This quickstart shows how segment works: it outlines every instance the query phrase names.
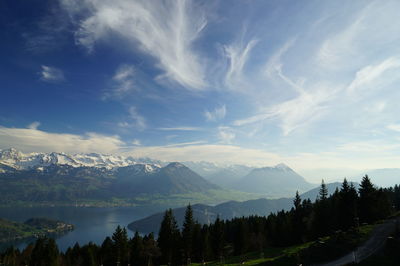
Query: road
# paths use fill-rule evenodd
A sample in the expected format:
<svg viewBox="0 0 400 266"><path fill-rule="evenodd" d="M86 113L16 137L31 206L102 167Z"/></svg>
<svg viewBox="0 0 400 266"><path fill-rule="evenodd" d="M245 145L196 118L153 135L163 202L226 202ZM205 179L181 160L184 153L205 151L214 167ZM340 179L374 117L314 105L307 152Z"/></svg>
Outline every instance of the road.
<svg viewBox="0 0 400 266"><path fill-rule="evenodd" d="M333 261L321 264L315 265L316 266L337 266L346 265L355 262L357 263L360 262L376 252L383 247L388 236L394 232L396 227L396 220L400 223L400 217L399 217L388 220L381 224L376 226L371 235L369 239L355 250L345 255L340 258Z"/></svg>

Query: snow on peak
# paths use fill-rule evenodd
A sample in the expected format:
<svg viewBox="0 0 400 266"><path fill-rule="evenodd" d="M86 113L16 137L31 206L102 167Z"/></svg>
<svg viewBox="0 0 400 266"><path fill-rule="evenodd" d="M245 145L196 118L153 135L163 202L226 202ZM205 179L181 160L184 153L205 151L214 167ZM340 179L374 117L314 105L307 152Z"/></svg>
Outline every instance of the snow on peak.
<svg viewBox="0 0 400 266"><path fill-rule="evenodd" d="M23 153L12 148L10 149L0 150L0 164L10 167L17 170L24 170L48 166L51 165L68 165L74 167L100 167L110 169L132 165L144 165L144 172L151 172L159 166L155 164L139 162L133 158L116 155L109 155L93 153L85 154L76 154L72 155L64 153L53 152L49 153Z"/></svg>

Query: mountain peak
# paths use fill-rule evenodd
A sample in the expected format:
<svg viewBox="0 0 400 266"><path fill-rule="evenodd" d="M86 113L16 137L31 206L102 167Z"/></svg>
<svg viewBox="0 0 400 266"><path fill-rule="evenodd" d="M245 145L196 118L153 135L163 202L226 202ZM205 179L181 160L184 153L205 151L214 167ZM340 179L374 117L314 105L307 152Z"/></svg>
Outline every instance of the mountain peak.
<svg viewBox="0 0 400 266"><path fill-rule="evenodd" d="M171 169L186 168L186 166L181 163L177 162L172 162L170 163L165 167Z"/></svg>
<svg viewBox="0 0 400 266"><path fill-rule="evenodd" d="M274 168L284 170L292 170L290 167L283 163L280 163L276 165L275 164Z"/></svg>
<svg viewBox="0 0 400 266"><path fill-rule="evenodd" d="M6 149L0 150L0 159L4 160L7 159L18 159L22 157L22 153L14 148L8 148L10 149Z"/></svg>

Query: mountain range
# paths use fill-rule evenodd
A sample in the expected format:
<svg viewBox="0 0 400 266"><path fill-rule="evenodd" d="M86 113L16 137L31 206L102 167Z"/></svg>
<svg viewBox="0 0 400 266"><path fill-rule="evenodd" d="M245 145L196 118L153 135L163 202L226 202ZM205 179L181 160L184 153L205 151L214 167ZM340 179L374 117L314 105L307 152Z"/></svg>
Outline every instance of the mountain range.
<svg viewBox="0 0 400 266"><path fill-rule="evenodd" d="M188 193L206 192L210 190L219 190L219 187L209 182L184 165L176 162L163 166L153 163L137 162L133 158L109 155L89 154L68 155L61 153L40 153L24 154L13 149L0 151L0 203L15 202L19 201L26 202L73 202L77 200L101 200L105 201L115 198L131 199L141 195L168 195Z"/></svg>
<svg viewBox="0 0 400 266"><path fill-rule="evenodd" d="M223 165L206 162L166 162L154 160L147 158L137 158L93 153L72 155L63 153L23 153L14 149L0 150L0 204L6 204L18 202L30 203L45 202L50 203L58 202L69 203L77 201L111 201L115 199L117 204L121 204L120 199L131 204L142 204L135 200L139 198L148 200L159 197L159 201L171 200L172 195L181 195L183 205L189 202L206 202L216 204L225 200L239 199L241 200L265 197L272 198L293 197L296 191L303 193L319 185L311 184L284 163L271 167L258 168L241 165ZM390 184L399 183L395 180L400 173L400 169L383 169L372 173L378 177L373 179L379 185L385 180ZM215 197L209 201L211 191ZM194 194L198 200L193 200Z"/></svg>
<svg viewBox="0 0 400 266"><path fill-rule="evenodd" d="M84 197L106 198L113 197L117 194L124 197L141 194L168 194L202 192L212 189L226 188L249 193L255 193L270 197L293 196L296 190L303 191L313 186L286 165L281 164L274 167L255 168L242 165L219 165L207 162L197 162L171 163L153 160L148 158L138 158L90 153L86 154L44 153L30 153L26 154L11 148L6 150L0 150L0 182L17 190L22 180L27 184L31 184L30 190L26 185L20 186L34 192L35 187L47 190L46 187L56 187L55 192L50 193L60 200L76 199L78 194ZM43 193L36 193L42 198L47 198ZM13 176L18 179L6 179Z"/></svg>

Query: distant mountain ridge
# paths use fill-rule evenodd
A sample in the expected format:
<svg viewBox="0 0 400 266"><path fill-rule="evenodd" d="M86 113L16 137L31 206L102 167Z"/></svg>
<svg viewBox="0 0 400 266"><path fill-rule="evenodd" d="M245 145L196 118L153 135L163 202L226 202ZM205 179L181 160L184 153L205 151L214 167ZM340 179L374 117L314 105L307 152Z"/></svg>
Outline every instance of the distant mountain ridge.
<svg viewBox="0 0 400 266"><path fill-rule="evenodd" d="M230 219L237 217L254 215L265 216L272 212L276 212L282 210L290 210L292 203L292 199L288 198L276 199L270 199L260 198L262 199L251 200L242 202L230 201L213 206L210 206L202 204L198 204L192 205L194 219L198 221L201 224L208 224L215 221L218 215L222 219ZM138 231L142 233L148 233L152 232L157 233L162 220L165 213L161 212L133 222L128 225L128 228L133 231ZM185 211L186 207L182 207L180 208L173 209L173 213L177 221L178 226L182 226L184 219Z"/></svg>
<svg viewBox="0 0 400 266"><path fill-rule="evenodd" d="M293 206L294 195L293 197L274 199L269 199L263 198L241 202L235 201L229 201L213 206L198 204L192 205L194 219L198 221L201 224L211 224L218 216L222 219L231 219L237 217L256 215L261 216L267 216L271 213L275 213L282 210L290 210ZM134 221L128 225L128 228L133 231L138 231L144 233L152 232L157 233L164 215L163 211L138 220ZM309 199L313 202L316 200L320 189L320 185L300 195L301 200L305 200ZM184 219L185 211L186 207L174 208L173 213L177 221L178 226L182 226ZM339 191L343 183L337 182L332 183L327 183L326 185L329 195L333 194L338 187ZM358 191L359 185L360 184L356 183L352 183Z"/></svg>
<svg viewBox="0 0 400 266"><path fill-rule="evenodd" d="M316 186L308 182L301 176L285 164L282 163L272 167L255 168L248 174L236 182L233 186L233 188L246 192L261 193L271 197L279 197L293 195L298 191L302 193Z"/></svg>

